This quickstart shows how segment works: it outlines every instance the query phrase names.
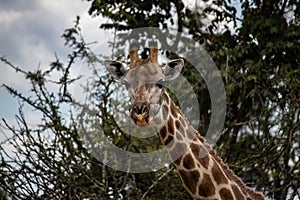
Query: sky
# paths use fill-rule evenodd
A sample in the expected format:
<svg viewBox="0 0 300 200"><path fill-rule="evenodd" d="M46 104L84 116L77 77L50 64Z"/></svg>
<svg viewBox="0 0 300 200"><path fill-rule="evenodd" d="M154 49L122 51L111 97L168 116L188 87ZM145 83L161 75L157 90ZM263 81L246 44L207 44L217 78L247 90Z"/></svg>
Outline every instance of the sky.
<svg viewBox="0 0 300 200"><path fill-rule="evenodd" d="M112 36L98 27L104 19L100 17L93 18L87 14L91 2L79 0L0 0L0 57L4 57L16 65L25 70L33 70L39 67L42 69L48 67L50 62L55 61L55 53L61 59L65 58L70 49L64 46L64 41L61 37L65 29L73 26L77 15L81 17L80 25L82 28L83 34L86 41L100 41ZM4 83L22 91L28 91L30 84L24 84L25 81L21 74L16 72L7 66L0 62L0 86ZM17 112L18 105L16 99L11 97L3 87L0 87L0 118L6 117L13 118ZM195 6L195 0L184 0L186 6Z"/></svg>
<svg viewBox="0 0 300 200"><path fill-rule="evenodd" d="M48 65L55 60L55 53L65 63L70 49L64 46L64 41L62 35L65 29L73 27L76 16L81 16L80 25L86 41L95 41L107 36L107 33L99 29L101 17L93 18L87 14L90 5L87 1L73 0L0 0L0 57L4 57L12 63L26 71L39 68L43 70L50 66ZM11 86L20 91L25 93L29 91L30 86L24 78L22 74L15 71L0 61L0 85L5 84ZM17 99L12 97L3 87L0 87L0 119L4 118L9 121L13 121L15 116L18 112L19 105ZM34 114L28 111L27 116L34 120Z"/></svg>
<svg viewBox="0 0 300 200"><path fill-rule="evenodd" d="M76 16L81 16L80 25L84 37L87 42L92 42L96 41L100 42L97 51L103 53L101 48L108 38L112 38L112 34L99 28L100 24L106 19L99 17L94 18L88 15L88 11L90 4L89 2L80 0L0 0L0 57L4 57L12 63L26 71L33 71L38 68L42 70L48 69L50 63L55 61L55 53L63 63L67 63L67 54L70 53L70 49L64 46L64 42L62 35L65 29L73 27ZM24 94L29 94L30 86L21 73L15 73L17 72L0 61L0 86L4 84L11 86ZM10 95L5 88L0 87L0 119L4 118L11 123L15 124L15 116L18 112L19 104L18 99ZM27 121L38 122L40 116L33 112L33 108L25 111ZM80 66L74 76L83 75L84 63L79 64ZM195 5L195 0L186 0L185 3L189 6ZM1 138L1 130L0 132L0 140Z"/></svg>

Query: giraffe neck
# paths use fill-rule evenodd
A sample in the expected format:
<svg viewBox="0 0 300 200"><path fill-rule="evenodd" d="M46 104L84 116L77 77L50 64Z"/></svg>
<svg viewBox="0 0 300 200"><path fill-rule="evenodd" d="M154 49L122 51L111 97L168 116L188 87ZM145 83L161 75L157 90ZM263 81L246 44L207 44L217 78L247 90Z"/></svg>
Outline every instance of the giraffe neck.
<svg viewBox="0 0 300 200"><path fill-rule="evenodd" d="M160 124L157 128L158 130L158 134L163 145L165 145L171 160L177 172L180 177L184 187L189 193L193 199L218 199L225 200L232 199L232 200L253 199L264 200L264 196L248 187L227 167L205 141L205 140L189 123L176 105L172 101L167 93L163 90L161 97L161 107Z"/></svg>

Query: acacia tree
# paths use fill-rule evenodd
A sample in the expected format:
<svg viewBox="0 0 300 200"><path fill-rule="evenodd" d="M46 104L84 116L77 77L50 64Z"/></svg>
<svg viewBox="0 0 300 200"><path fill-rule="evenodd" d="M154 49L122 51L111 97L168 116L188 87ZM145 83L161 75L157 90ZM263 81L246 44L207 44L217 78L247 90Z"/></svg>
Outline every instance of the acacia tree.
<svg viewBox="0 0 300 200"><path fill-rule="evenodd" d="M80 199L90 197L103 196L104 186L99 180L99 175L96 170L92 170L100 164L89 155L82 143L78 131L77 123L71 110L72 103L74 102L72 95L69 90L70 85L80 78L78 77L70 77L70 71L73 66L76 59L85 58L91 54L79 34L78 23L75 28L67 29L63 36L66 40L66 44L74 49L69 55L69 62L65 65L57 58L46 70L25 71L13 64L4 57L1 58L1 62L14 69L26 78L31 86L31 94L27 95L21 93L17 90L5 84L2 85L9 93L20 100L20 105L19 112L16 116L16 125L9 124L6 119L2 119L1 126L1 133L7 137L1 141L0 152L1 163L0 168L0 181L1 187L9 197L20 199ZM27 106L40 116L41 122L29 122L23 111L23 106ZM61 75L56 79L52 79L54 73ZM91 185L95 187L84 187ZM67 107L69 111L64 110Z"/></svg>
<svg viewBox="0 0 300 200"><path fill-rule="evenodd" d="M31 93L27 95L23 94L16 89L4 84L2 86L12 95L19 99L20 103L19 112L16 116L16 125L10 124L6 119L2 119L1 126L1 133L7 137L1 140L0 153L1 162L0 169L0 187L8 197L20 199L82 199L86 198L97 199L118 199L122 198L129 199L160 198L162 194L167 198L173 199L179 196L183 199L189 198L185 191L170 190L166 189L164 181L168 181L174 174L171 167L146 174L140 174L118 171L104 164L92 152L84 137L95 138L100 151L102 142L99 136L103 133L113 143L126 150L137 152L151 150L159 148L158 140L151 139L140 142L122 132L117 123L112 111L119 109L114 103L113 91L120 86L115 84L113 88L109 86L114 83L105 75L99 73L100 62L84 40L79 27L79 18L77 18L75 26L66 30L63 35L66 44L73 50L68 56L69 62L64 65L58 58L43 70L39 69L35 71L25 71L20 67L16 66L5 58L1 57L2 62L24 76L31 86ZM70 89L81 77L71 77L70 72L76 66L75 61L86 59L93 74L84 87L84 94L86 98L84 102L77 101ZM42 121L35 123L29 121L23 111L24 106L31 108L35 113L40 115ZM174 188L181 185L179 178L171 181ZM118 113L125 110L120 109Z"/></svg>

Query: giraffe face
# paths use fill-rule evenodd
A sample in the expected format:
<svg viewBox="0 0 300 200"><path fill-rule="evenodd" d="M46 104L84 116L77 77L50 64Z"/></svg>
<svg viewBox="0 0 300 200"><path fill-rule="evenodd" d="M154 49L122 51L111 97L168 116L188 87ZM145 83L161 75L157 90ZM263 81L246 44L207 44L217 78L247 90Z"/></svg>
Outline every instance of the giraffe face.
<svg viewBox="0 0 300 200"><path fill-rule="evenodd" d="M106 67L113 77L117 80L125 85L131 99L131 117L134 123L139 126L144 127L148 125L152 122L153 117L158 113L161 107L161 94L163 87L164 82L166 81L175 79L180 73L182 69L183 65L183 59L177 59L169 62L163 67L159 67L158 63L150 63L138 65L131 69L127 70L123 64L117 61L106 61Z"/></svg>

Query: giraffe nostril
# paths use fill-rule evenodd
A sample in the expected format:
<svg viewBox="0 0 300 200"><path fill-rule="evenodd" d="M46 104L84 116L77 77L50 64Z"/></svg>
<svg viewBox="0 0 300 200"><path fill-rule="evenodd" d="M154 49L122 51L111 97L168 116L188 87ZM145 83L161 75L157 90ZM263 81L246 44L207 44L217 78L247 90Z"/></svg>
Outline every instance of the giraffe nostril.
<svg viewBox="0 0 300 200"><path fill-rule="evenodd" d="M137 126L144 127L150 124L150 123L152 119L150 115L150 105L146 103L139 102L135 102L137 103L134 103L132 108L131 117L133 121Z"/></svg>
<svg viewBox="0 0 300 200"><path fill-rule="evenodd" d="M147 111L147 106L144 106L142 109L142 113L146 113Z"/></svg>
<svg viewBox="0 0 300 200"><path fill-rule="evenodd" d="M133 108L133 112L138 115L144 114L149 112L149 111L148 107L146 103L138 102L134 104Z"/></svg>

